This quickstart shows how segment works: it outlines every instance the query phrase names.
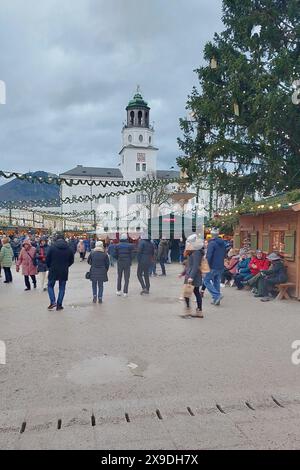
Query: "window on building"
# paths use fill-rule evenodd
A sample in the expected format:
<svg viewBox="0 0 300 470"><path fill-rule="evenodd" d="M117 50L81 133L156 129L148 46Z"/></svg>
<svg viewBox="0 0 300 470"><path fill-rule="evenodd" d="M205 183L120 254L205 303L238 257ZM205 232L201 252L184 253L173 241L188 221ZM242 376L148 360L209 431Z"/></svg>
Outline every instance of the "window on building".
<svg viewBox="0 0 300 470"><path fill-rule="evenodd" d="M138 114L138 125L142 125L142 111L139 111Z"/></svg>
<svg viewBox="0 0 300 470"><path fill-rule="evenodd" d="M143 163L142 166L142 171L146 171L146 163Z"/></svg>
<svg viewBox="0 0 300 470"><path fill-rule="evenodd" d="M149 138L149 144L151 144L151 140L152 140L150 135Z"/></svg>
<svg viewBox="0 0 300 470"><path fill-rule="evenodd" d="M145 203L147 202L147 196L146 195L142 195L142 202Z"/></svg>
<svg viewBox="0 0 300 470"><path fill-rule="evenodd" d="M141 203L141 196L140 195L136 195L136 201L138 204Z"/></svg>
<svg viewBox="0 0 300 470"><path fill-rule="evenodd" d="M273 231L270 233L271 243L271 251L275 252L284 253L285 249L285 232L283 231Z"/></svg>
<svg viewBox="0 0 300 470"><path fill-rule="evenodd" d="M131 144L132 140L132 135L129 135L128 138L128 140Z"/></svg>
<svg viewBox="0 0 300 470"><path fill-rule="evenodd" d="M136 171L140 171L140 163L136 163Z"/></svg>
<svg viewBox="0 0 300 470"><path fill-rule="evenodd" d="M143 135L139 135L139 141L142 142L143 142Z"/></svg>
<svg viewBox="0 0 300 470"><path fill-rule="evenodd" d="M122 164L124 164L124 154L122 157Z"/></svg>
<svg viewBox="0 0 300 470"><path fill-rule="evenodd" d="M140 216L140 211L136 211L136 217L139 218Z"/></svg>
<svg viewBox="0 0 300 470"><path fill-rule="evenodd" d="M130 124L133 125L134 125L134 111L131 111L130 114Z"/></svg>
<svg viewBox="0 0 300 470"><path fill-rule="evenodd" d="M108 196L106 196L106 203L109 204L110 204L110 197Z"/></svg>

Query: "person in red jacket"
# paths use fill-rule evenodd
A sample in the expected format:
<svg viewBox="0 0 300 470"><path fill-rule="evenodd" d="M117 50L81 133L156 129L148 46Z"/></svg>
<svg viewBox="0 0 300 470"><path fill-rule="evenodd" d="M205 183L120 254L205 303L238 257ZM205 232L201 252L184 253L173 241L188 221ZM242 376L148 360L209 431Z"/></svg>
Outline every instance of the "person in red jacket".
<svg viewBox="0 0 300 470"><path fill-rule="evenodd" d="M250 271L252 276L249 280L242 282L243 286L247 285L255 289L261 276L261 272L265 270L268 270L270 266L270 261L267 259L266 254L261 251L262 250L257 250L256 252L256 256L254 256L251 260L249 264Z"/></svg>
<svg viewBox="0 0 300 470"><path fill-rule="evenodd" d="M250 262L249 266L252 276L255 276L264 270L268 270L270 265L270 263L266 256L261 250L257 250L256 252L256 256L253 257Z"/></svg>

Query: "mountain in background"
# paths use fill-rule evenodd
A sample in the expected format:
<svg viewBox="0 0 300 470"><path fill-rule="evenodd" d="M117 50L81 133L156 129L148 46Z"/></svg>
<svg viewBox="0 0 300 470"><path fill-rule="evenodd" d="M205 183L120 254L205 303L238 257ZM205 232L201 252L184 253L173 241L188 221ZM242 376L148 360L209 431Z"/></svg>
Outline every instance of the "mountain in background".
<svg viewBox="0 0 300 470"><path fill-rule="evenodd" d="M45 200L54 199L59 197L59 186L55 184L38 183L31 183L23 180L15 179L0 186L0 201L8 201L31 200ZM38 171L33 173L25 173L28 175L42 177L55 176L55 175L41 171Z"/></svg>

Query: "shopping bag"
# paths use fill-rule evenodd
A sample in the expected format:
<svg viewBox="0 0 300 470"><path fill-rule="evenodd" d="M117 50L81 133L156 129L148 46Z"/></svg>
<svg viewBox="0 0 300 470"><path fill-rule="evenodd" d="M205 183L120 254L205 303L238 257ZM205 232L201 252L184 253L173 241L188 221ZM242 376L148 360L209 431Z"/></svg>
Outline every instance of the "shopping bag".
<svg viewBox="0 0 300 470"><path fill-rule="evenodd" d="M183 296L187 298L189 298L193 295L194 287L192 284L188 283L189 284L185 284L183 290Z"/></svg>

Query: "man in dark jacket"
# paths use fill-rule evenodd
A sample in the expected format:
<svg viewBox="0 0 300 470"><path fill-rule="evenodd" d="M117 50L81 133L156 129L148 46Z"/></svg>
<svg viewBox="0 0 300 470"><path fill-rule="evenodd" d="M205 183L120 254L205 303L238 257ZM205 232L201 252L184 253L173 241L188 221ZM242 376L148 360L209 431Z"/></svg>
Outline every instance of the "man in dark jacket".
<svg viewBox="0 0 300 470"><path fill-rule="evenodd" d="M141 236L141 240L139 241L137 258L138 260L137 276L142 288L141 295L145 294L149 294L150 289L150 285L149 270L151 265L153 261L154 251L154 247L146 233Z"/></svg>
<svg viewBox="0 0 300 470"><path fill-rule="evenodd" d="M56 310L62 310L63 308L62 304L65 293L66 284L68 277L69 268L74 262L74 254L65 240L63 234L58 234L56 237L56 241L51 246L47 254L46 263L49 269L48 282L48 292L50 300L49 310L53 310L56 306ZM54 288L56 281L59 281L59 294L56 302Z"/></svg>
<svg viewBox="0 0 300 470"><path fill-rule="evenodd" d="M283 261L280 256L276 253L271 253L267 258L271 263L270 269L261 271L261 276L258 281L258 292L254 297L263 297L262 301L268 301L272 295L272 290L274 289L275 285L287 282L287 275L285 267Z"/></svg>
<svg viewBox="0 0 300 470"><path fill-rule="evenodd" d="M13 251L14 257L14 261L17 261L22 247L21 244L21 240L16 237L12 239L10 243Z"/></svg>
<svg viewBox="0 0 300 470"><path fill-rule="evenodd" d="M221 277L224 270L224 261L226 253L226 248L225 243L223 239L219 237L219 229L212 229L211 233L212 239L209 241L208 246L206 257L210 268L210 272L206 274L204 283L211 295L213 300L212 303L215 305L219 305L222 298L220 291Z"/></svg>
<svg viewBox="0 0 300 470"><path fill-rule="evenodd" d="M120 235L120 243L115 246L115 258L117 261L118 274L117 283L117 295L120 296L122 295L122 281L123 273L125 281L124 284L123 296L126 297L128 296L128 291L130 275L131 266L132 262L133 252L134 245L129 243L126 233Z"/></svg>
<svg viewBox="0 0 300 470"><path fill-rule="evenodd" d="M158 248L158 260L160 264L161 268L162 271L161 276L166 276L166 273L165 264L168 260L169 248L169 244L167 239L166 238L162 238L160 241Z"/></svg>

